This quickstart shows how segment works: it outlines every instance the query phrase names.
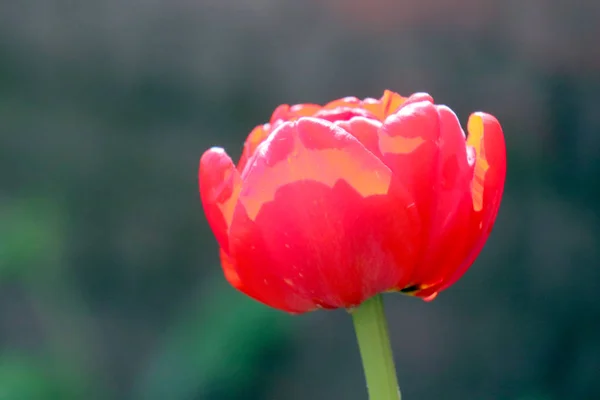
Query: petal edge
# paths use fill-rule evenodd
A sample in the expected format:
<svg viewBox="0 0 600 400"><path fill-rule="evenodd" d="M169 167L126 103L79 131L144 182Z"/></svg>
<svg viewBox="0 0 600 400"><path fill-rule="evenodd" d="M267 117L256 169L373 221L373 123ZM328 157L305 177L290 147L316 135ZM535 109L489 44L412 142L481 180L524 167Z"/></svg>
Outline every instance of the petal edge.
<svg viewBox="0 0 600 400"><path fill-rule="evenodd" d="M199 168L198 178L201 201L209 224L214 233L217 240L223 250L227 253L229 249L228 231L232 221L235 208L240 192L242 184L239 172L231 159L222 148L213 147L205 152L201 158Z"/></svg>

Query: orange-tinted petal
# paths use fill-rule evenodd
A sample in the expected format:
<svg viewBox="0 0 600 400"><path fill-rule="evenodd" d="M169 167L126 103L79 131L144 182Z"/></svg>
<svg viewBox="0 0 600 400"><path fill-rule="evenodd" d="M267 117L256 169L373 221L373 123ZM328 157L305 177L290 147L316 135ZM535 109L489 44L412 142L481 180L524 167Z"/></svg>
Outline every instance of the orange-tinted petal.
<svg viewBox="0 0 600 400"><path fill-rule="evenodd" d="M495 117L485 113L478 112L471 115L468 122L468 128L469 136L466 143L473 147L476 153L475 168L472 186L473 198L472 235L476 239L471 247L465 260L462 265L446 283L446 287L458 280L479 254L492 230L499 209L504 187L506 172L506 151L504 137L501 126ZM481 200L477 199L481 195Z"/></svg>
<svg viewBox="0 0 600 400"><path fill-rule="evenodd" d="M396 112L407 99L396 93L389 90L385 90L383 95L380 99L366 98L363 101L355 97L347 97L330 102L323 107L324 110L339 108L356 108L364 110L370 113L373 118L383 121L388 116ZM418 96L424 95L420 93L415 94Z"/></svg>
<svg viewBox="0 0 600 400"><path fill-rule="evenodd" d="M379 148L379 130L382 125L382 123L374 119L362 117L354 117L349 120L337 121L334 123L348 132L361 142L365 148L366 148L376 156L381 159L382 155Z"/></svg>
<svg viewBox="0 0 600 400"><path fill-rule="evenodd" d="M234 209L241 189L241 180L240 175L229 156L225 152L222 148L211 148L205 152L201 158L199 168L199 184L201 200L208 222L214 233L222 249L227 253L229 249L228 232L233 216Z"/></svg>
<svg viewBox="0 0 600 400"><path fill-rule="evenodd" d="M250 218L254 219L263 204L273 200L275 193L282 185L301 180L312 179L331 187L340 179L344 179L363 196L387 193L391 179L391 171L376 157L365 149L354 137L344 130L327 121L313 118L302 118L297 121L283 124L268 137L257 150L242 175L244 182L240 200L244 204Z"/></svg>
<svg viewBox="0 0 600 400"><path fill-rule="evenodd" d="M268 136L271 130L270 124L263 124L265 125L260 125L254 128L248 136L245 142L242 154L237 167L240 172L244 169L248 160L254 153L256 149Z"/></svg>
<svg viewBox="0 0 600 400"><path fill-rule="evenodd" d="M295 120L300 117L307 116L312 116L322 108L321 106L314 104L297 104L292 106L285 104L277 107L273 113L270 120L270 124L273 126L277 125L283 122L291 121Z"/></svg>
<svg viewBox="0 0 600 400"><path fill-rule="evenodd" d="M464 226L465 235L463 251L457 258L461 261L452 271L448 271L446 278L438 285L424 291L421 295L425 296L443 290L457 281L471 265L482 249L493 227L499 208L503 192L506 172L506 154L504 138L500 124L493 116L483 113L473 113L469 119L467 144L474 153L474 171L467 199L470 210L468 221Z"/></svg>
<svg viewBox="0 0 600 400"><path fill-rule="evenodd" d="M440 169L439 160L440 121L436 107L428 102L417 102L401 108L398 112L388 117L380 129L379 138L379 145L382 155L382 159L409 191L418 210L421 215L424 226L430 226L436 204L436 194L441 183L437 178Z"/></svg>
<svg viewBox="0 0 600 400"><path fill-rule="evenodd" d="M238 165L238 170L242 172L248 160L254 153L259 144L263 142L267 138L271 131L281 124L288 121L292 121L304 116L312 116L322 108L321 106L314 104L298 104L291 106L285 104L277 107L273 113L269 123L255 127L248 136L244 145L244 149Z"/></svg>
<svg viewBox="0 0 600 400"><path fill-rule="evenodd" d="M290 111L293 115L295 117L312 116L322 108L320 105L312 104L297 104L290 107Z"/></svg>
<svg viewBox="0 0 600 400"><path fill-rule="evenodd" d="M269 122L272 126L278 122L283 122L287 121L290 117L290 105L286 104L282 104L277 107L272 114L271 118Z"/></svg>
<svg viewBox="0 0 600 400"><path fill-rule="evenodd" d="M390 115L396 112L400 107L407 99L396 93L389 90L385 90L383 95L380 100L382 121Z"/></svg>
<svg viewBox="0 0 600 400"><path fill-rule="evenodd" d="M467 238L467 228L472 208L470 198L470 188L473 175L473 168L468 159L465 137L457 117L452 110L445 106L436 106L440 123L440 131L437 161L438 169L434 178L439 184L436 192L431 193L435 205L432 211L430 223L423 245L423 257L416 268L412 278L414 284L428 287L440 282L461 263Z"/></svg>
<svg viewBox="0 0 600 400"><path fill-rule="evenodd" d="M468 129L469 135L467 141L467 145L472 146L476 154L474 178L472 190L473 202L473 207L476 212L481 211L486 201L495 204L500 201L502 194L504 185L506 170L506 155L504 138L501 127L496 118L488 114L482 113L475 113L470 116L468 123ZM491 193L485 194L488 189ZM489 207L488 203L485 207Z"/></svg>
<svg viewBox="0 0 600 400"><path fill-rule="evenodd" d="M357 98L352 96L348 96L337 100L332 101L323 106L324 109L332 109L340 107L348 107L353 108L362 106L361 105L361 100Z"/></svg>
<svg viewBox="0 0 600 400"><path fill-rule="evenodd" d="M300 301L328 308L352 306L379 292L389 289L406 275L406 266L414 262L415 246L414 238L419 236L419 221L415 210L402 188L391 181L391 171L348 132L325 121L307 118L283 125L260 147L244 174L244 185L233 221L230 237L233 256L237 263L237 271L242 282L261 296L260 301L275 307L275 302L285 299L287 309L293 308L298 312Z"/></svg>
<svg viewBox="0 0 600 400"><path fill-rule="evenodd" d="M419 246L420 256L411 276L410 287L421 287L431 286L443 280L448 267L456 268L461 252L460 238L462 224L468 220L469 204L464 201L468 196L473 167L469 165L466 148L464 134L454 113L447 107L433 105L429 100L429 96L418 94L401 106L397 113L388 117L380 130L379 144L384 160L401 182L406 185L419 211L423 227L421 241Z"/></svg>
<svg viewBox="0 0 600 400"><path fill-rule="evenodd" d="M369 98L363 100L361 106L376 116L379 120L384 121L389 116L395 113L403 106L413 103L424 101L433 103L433 99L428 93L416 93L407 98L404 97L399 94L389 90L385 90L381 98L377 100Z"/></svg>

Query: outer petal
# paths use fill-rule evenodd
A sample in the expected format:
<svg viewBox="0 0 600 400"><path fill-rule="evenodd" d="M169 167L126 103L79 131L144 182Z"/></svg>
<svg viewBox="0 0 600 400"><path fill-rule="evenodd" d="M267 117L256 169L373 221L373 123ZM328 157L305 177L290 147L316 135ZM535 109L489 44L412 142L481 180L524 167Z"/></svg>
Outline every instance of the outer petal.
<svg viewBox="0 0 600 400"><path fill-rule="evenodd" d="M461 262L458 266L448 273L445 279L439 284L426 290L418 295L426 297L433 295L455 283L466 271L474 261L483 247L493 227L499 209L504 187L506 172L506 154L504 138L500 124L493 116L483 113L473 113L469 119L467 144L474 153L474 173L469 194L470 215L468 221L465 225L465 243L460 256Z"/></svg>
<svg viewBox="0 0 600 400"><path fill-rule="evenodd" d="M504 188L506 173L506 151L504 137L501 126L494 116L479 112L470 116L468 123L469 136L466 144L473 147L476 155L474 176L472 186L473 210L470 235L473 244L468 251L466 259L458 270L449 278L443 287L448 287L461 277L479 254L492 230L499 209Z"/></svg>
<svg viewBox="0 0 600 400"><path fill-rule="evenodd" d="M395 175L406 187L409 192L420 215L423 228L419 248L421 260L427 252L428 237L431 229L437 218L437 209L438 197L432 194L439 192L441 184L439 177L441 166L439 158L440 124L439 116L436 108L431 102L417 102L403 107L396 113L387 118L380 130L379 139L379 147L383 156L382 160L388 165ZM421 282L411 282L416 285Z"/></svg>
<svg viewBox="0 0 600 400"><path fill-rule="evenodd" d="M232 286L241 291L248 294L244 287L240 278L237 272L237 270L232 258L222 249L220 249L220 257L221 263L225 278Z"/></svg>
<svg viewBox="0 0 600 400"><path fill-rule="evenodd" d="M469 161L465 140L465 135L455 114L447 106L436 106L440 124L440 132L437 156L436 162L438 167L434 178L439 184L436 192L432 193L434 208L431 215L430 224L426 233L426 239L423 244L423 256L415 270L412 277L414 285L418 285L419 289L432 286L443 280L447 275L449 270L455 269L462 261L464 245L466 239L467 227L472 208L470 187L473 175L473 165Z"/></svg>
<svg viewBox="0 0 600 400"><path fill-rule="evenodd" d="M209 224L214 233L217 240L224 251L228 253L229 247L228 232L233 216L234 209L241 189L241 178L231 159L222 148L211 148L204 153L200 160L199 173L199 185L202 204Z"/></svg>
<svg viewBox="0 0 600 400"><path fill-rule="evenodd" d="M307 311L316 306L330 308L355 306L370 296L391 288L406 275L405 265L412 263L415 254L414 237L419 235L419 221L411 201L392 178L391 171L348 132L326 121L302 117L298 122L285 124L277 130L260 146L243 175L244 184L231 228L231 253L237 264L237 271L243 284L255 293L254 298L274 307L298 312Z"/></svg>
<svg viewBox="0 0 600 400"><path fill-rule="evenodd" d="M466 232L464 224L468 222L471 208L470 195L470 187L473 169L468 160L464 134L456 116L448 107L432 105L427 94L415 94L404 103L397 113L388 118L381 129L380 144L384 160L407 186L413 196L423 224L419 259L412 273L409 286L405 288L399 287L404 292L416 292L439 284L447 275L449 269L455 268L462 260Z"/></svg>

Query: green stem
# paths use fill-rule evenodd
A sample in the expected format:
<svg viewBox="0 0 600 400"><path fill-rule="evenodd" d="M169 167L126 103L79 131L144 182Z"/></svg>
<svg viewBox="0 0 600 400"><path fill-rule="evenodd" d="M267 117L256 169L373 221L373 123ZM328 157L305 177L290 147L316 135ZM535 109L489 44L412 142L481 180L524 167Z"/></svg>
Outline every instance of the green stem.
<svg viewBox="0 0 600 400"><path fill-rule="evenodd" d="M384 313L382 296L378 295L363 302L359 307L352 311L352 316L357 337L370 400L401 400L388 332L387 322Z"/></svg>

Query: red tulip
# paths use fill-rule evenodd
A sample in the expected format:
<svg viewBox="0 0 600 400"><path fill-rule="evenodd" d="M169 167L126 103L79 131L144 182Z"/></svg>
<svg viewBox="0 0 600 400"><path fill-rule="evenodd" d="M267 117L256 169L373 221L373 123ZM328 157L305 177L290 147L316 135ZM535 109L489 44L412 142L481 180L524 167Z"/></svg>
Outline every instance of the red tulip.
<svg viewBox="0 0 600 400"><path fill-rule="evenodd" d="M209 223L221 248L221 259L226 279L236 288L251 297L272 307L295 314L321 308L350 308L379 293L397 291L429 300L459 279L477 257L492 229L502 197L506 168L505 145L501 126L493 116L478 112L469 117L466 137L455 114L446 106L434 104L430 95L418 93L406 98L386 90L381 99L343 98L323 106L308 104L278 106L269 123L256 127L249 135L237 168L222 148L211 148L200 159L199 182L202 203Z"/></svg>

